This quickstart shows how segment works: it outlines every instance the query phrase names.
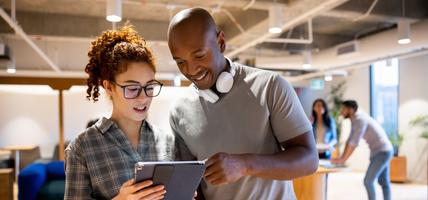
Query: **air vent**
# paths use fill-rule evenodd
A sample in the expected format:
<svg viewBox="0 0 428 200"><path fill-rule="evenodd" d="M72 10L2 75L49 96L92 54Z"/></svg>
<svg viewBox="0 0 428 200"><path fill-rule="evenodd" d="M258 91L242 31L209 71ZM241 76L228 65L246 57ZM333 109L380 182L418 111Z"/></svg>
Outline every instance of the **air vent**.
<svg viewBox="0 0 428 200"><path fill-rule="evenodd" d="M337 46L336 49L336 55L339 57L348 57L357 54L359 51L359 45L358 41L352 41L350 42L344 43Z"/></svg>

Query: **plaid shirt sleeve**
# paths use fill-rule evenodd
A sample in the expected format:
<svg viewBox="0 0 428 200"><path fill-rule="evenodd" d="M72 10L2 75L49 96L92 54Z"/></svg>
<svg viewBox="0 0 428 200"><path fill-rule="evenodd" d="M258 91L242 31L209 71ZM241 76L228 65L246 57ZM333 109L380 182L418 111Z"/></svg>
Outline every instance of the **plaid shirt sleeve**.
<svg viewBox="0 0 428 200"><path fill-rule="evenodd" d="M66 164L65 168L66 178L65 191L64 200L90 199L92 192L91 183L87 167L86 166L85 161L79 149L74 142L65 150L65 156Z"/></svg>

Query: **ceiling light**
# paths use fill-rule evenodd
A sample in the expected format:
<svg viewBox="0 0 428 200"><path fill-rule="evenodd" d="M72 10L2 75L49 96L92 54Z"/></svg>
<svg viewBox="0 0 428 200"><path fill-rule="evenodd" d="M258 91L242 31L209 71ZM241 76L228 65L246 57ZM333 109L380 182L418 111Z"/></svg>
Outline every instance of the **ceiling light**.
<svg viewBox="0 0 428 200"><path fill-rule="evenodd" d="M7 73L13 74L16 73L16 66L14 57L13 56L9 62L8 60L7 69Z"/></svg>
<svg viewBox="0 0 428 200"><path fill-rule="evenodd" d="M333 76L331 75L325 75L325 76L324 80L327 81L332 81L333 80Z"/></svg>
<svg viewBox="0 0 428 200"><path fill-rule="evenodd" d="M310 69L312 67L311 62L311 52L309 51L304 51L303 54L303 63L302 68L305 69Z"/></svg>
<svg viewBox="0 0 428 200"><path fill-rule="evenodd" d="M310 64L303 64L302 67L304 69L308 69L312 68L312 65Z"/></svg>
<svg viewBox="0 0 428 200"><path fill-rule="evenodd" d="M16 69L12 68L8 68L7 71L7 73L13 74L16 73Z"/></svg>
<svg viewBox="0 0 428 200"><path fill-rule="evenodd" d="M402 10L402 16L398 23L398 44L408 44L411 42L410 35L410 23L409 21L405 19L405 4L406 6L405 0L401 0L402 6L401 5Z"/></svg>
<svg viewBox="0 0 428 200"><path fill-rule="evenodd" d="M120 0L107 0L107 2L106 17L107 21L114 22L120 22L122 18L122 1Z"/></svg>
<svg viewBox="0 0 428 200"><path fill-rule="evenodd" d="M280 33L282 32L282 28L283 22L282 23L283 17L283 13L282 6L277 4L278 5L274 5L270 6L269 11L269 32L272 33Z"/></svg>
<svg viewBox="0 0 428 200"><path fill-rule="evenodd" d="M411 42L410 35L410 24L408 20L400 20L398 23L398 44L409 44Z"/></svg>
<svg viewBox="0 0 428 200"><path fill-rule="evenodd" d="M400 39L398 40L398 44L408 44L412 41L408 38L403 38L405 39Z"/></svg>
<svg viewBox="0 0 428 200"><path fill-rule="evenodd" d="M282 31L282 29L277 27L271 27L270 29L269 27L269 32L272 33L281 33Z"/></svg>

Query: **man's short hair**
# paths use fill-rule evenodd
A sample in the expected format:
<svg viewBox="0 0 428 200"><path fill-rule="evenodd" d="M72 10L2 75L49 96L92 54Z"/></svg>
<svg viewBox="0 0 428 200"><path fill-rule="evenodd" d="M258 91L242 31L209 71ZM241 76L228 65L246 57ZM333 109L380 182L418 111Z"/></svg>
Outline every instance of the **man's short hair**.
<svg viewBox="0 0 428 200"><path fill-rule="evenodd" d="M342 105L346 107L351 108L355 111L359 110L358 109L358 105L356 101L354 100L345 100L347 101L343 101L342 104Z"/></svg>

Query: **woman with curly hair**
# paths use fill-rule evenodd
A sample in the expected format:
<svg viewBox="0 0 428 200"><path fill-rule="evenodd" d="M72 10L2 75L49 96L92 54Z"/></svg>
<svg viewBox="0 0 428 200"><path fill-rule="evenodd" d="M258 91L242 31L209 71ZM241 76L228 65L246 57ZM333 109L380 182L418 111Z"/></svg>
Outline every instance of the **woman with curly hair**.
<svg viewBox="0 0 428 200"><path fill-rule="evenodd" d="M166 191L162 185L154 186L152 180L134 183L133 176L135 163L141 161L170 161L175 159L174 137L156 128L146 120L148 111L153 97L158 96L163 85L155 79L156 68L153 54L146 43L131 26L126 26L116 31L105 31L94 41L88 54L90 62L86 65L85 72L90 76L87 80L87 98L96 102L100 95L100 86L104 88L105 92L111 98L113 108L111 118L102 118L95 124L83 131L66 149L66 186L64 199L162 199Z"/></svg>

